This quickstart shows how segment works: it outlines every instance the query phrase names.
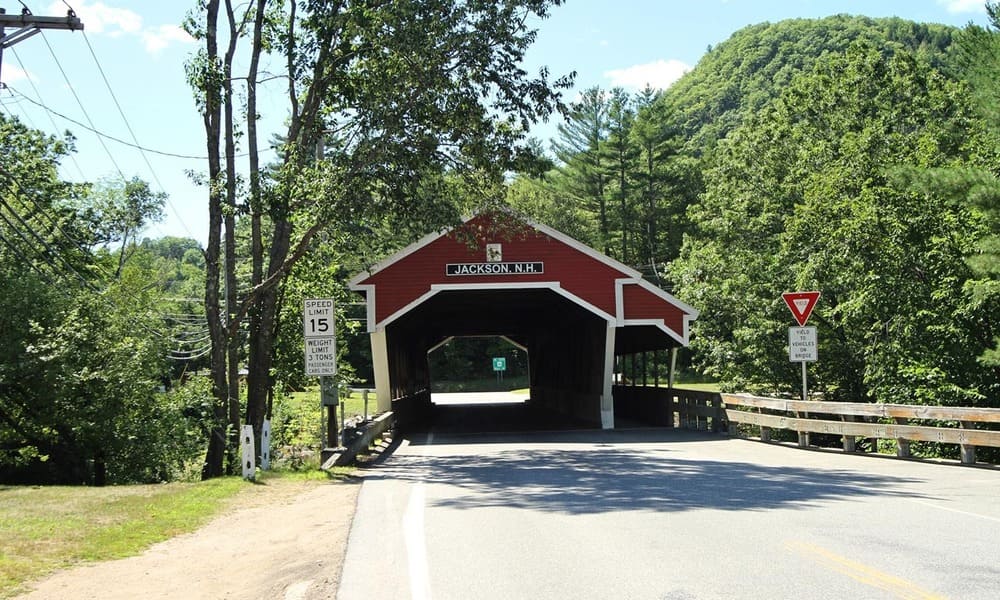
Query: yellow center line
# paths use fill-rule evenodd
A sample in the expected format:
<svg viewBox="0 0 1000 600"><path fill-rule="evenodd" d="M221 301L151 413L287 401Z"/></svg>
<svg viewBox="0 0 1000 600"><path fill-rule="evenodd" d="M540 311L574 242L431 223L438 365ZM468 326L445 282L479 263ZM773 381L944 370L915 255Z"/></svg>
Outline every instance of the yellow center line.
<svg viewBox="0 0 1000 600"><path fill-rule="evenodd" d="M944 596L923 589L909 581L883 572L864 564L840 555L814 544L798 541L788 540L784 542L786 548L807 557L832 570L847 576L857 581L884 591L906 600L945 600Z"/></svg>

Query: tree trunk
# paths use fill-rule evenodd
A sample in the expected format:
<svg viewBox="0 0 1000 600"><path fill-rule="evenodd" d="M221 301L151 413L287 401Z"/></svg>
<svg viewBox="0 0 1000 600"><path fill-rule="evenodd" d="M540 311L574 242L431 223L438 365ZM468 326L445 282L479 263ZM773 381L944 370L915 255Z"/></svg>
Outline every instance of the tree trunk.
<svg viewBox="0 0 1000 600"><path fill-rule="evenodd" d="M247 385L247 421L253 425L256 431L260 431L267 409L267 401L270 382L269 374L273 363L273 344L275 335L278 304L278 286L272 286L261 293L258 298L258 324L254 338L250 340L250 362ZM269 259L268 272L269 277L279 270L288 258L292 225L286 220L277 220L274 224L274 232Z"/></svg>
<svg viewBox="0 0 1000 600"><path fill-rule="evenodd" d="M94 452L93 475L93 485L96 487L103 487L107 485L107 466L105 456L103 449L99 449Z"/></svg>
<svg viewBox="0 0 1000 600"><path fill-rule="evenodd" d="M237 177L235 159L235 136L232 77L232 65L240 33L231 0L225 0L226 14L229 27L229 41L223 64L223 101L224 135L223 140L226 160L225 171L224 261L224 276L227 343L226 347L227 379L227 403L229 436L227 470L231 475L238 471L239 459L237 455L240 443L239 368L240 339L238 326L235 322L239 304L237 293L238 287L236 275L236 193Z"/></svg>
<svg viewBox="0 0 1000 600"><path fill-rule="evenodd" d="M626 163L627 157L624 150L620 150L618 159L619 159L618 171L619 179L620 206L622 225L622 254L621 258L622 262L628 264L628 248L629 228L631 225L628 210L626 170ZM619 139L619 143L622 143Z"/></svg>
<svg viewBox="0 0 1000 600"><path fill-rule="evenodd" d="M646 175L647 183L646 188L647 210L647 232L648 260L647 264L653 266L654 272L658 272L655 267L657 256L657 204L654 185L655 169L654 155L655 149L651 144L646 149Z"/></svg>
<svg viewBox="0 0 1000 600"><path fill-rule="evenodd" d="M206 132L209 174L209 222L207 246L205 251L206 273L205 308L211 341L211 374L214 398L213 413L214 417L201 478L206 479L223 475L223 467L226 445L226 427L228 396L225 328L222 319L219 292L219 265L221 245L222 200L216 184L221 173L219 149L221 111L219 104L218 90L214 88L211 77L206 79L200 92L204 95L204 108L203 119ZM206 5L206 43L207 57L211 64L217 59L217 23L219 0L209 0Z"/></svg>
<svg viewBox="0 0 1000 600"><path fill-rule="evenodd" d="M246 119L250 169L249 178L251 233L251 288L255 288L263 281L264 248L262 238L262 216L263 204L261 196L258 153L256 80L262 44L262 34L267 0L257 0L256 4L250 64L247 79L247 110ZM254 427L256 446L255 456L262 456L260 451L262 423L268 412L260 407L260 398L267 397L271 391L270 364L265 365L260 359L260 353L257 349L262 324L260 306L255 306L249 313L248 335L251 342L248 355L246 422Z"/></svg>

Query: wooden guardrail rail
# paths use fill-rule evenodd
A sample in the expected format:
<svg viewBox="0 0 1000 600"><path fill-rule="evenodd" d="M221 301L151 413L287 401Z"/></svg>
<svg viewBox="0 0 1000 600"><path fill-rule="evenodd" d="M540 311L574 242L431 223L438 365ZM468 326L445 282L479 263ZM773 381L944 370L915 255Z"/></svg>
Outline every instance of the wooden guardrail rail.
<svg viewBox="0 0 1000 600"><path fill-rule="evenodd" d="M616 385L613 390L616 416L622 417L655 426L684 428L698 430L725 431L724 416L721 397L718 393L684 389L635 385Z"/></svg>
<svg viewBox="0 0 1000 600"><path fill-rule="evenodd" d="M975 429L977 423L1000 423L1000 409L889 404L786 400L741 394L721 394L731 429L735 423L753 424L761 427L761 439L768 440L771 429L787 429L799 432L799 445L808 445L808 433L821 433L842 435L845 451L854 451L856 438L896 439L897 443L897 455L905 457L910 455L909 446L910 441L920 441L959 444L963 463L975 463L975 446L1000 447L1000 430ZM943 427L908 424L915 420L957 421L959 427ZM857 421L857 418L893 419L894 423ZM841 420L815 417L811 415L839 416ZM747 409L759 409L755 413Z"/></svg>

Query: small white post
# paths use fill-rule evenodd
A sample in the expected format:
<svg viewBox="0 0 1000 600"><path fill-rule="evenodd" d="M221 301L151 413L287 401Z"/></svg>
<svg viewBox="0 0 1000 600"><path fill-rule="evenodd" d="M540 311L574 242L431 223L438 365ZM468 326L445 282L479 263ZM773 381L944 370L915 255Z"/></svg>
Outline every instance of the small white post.
<svg viewBox="0 0 1000 600"><path fill-rule="evenodd" d="M244 479L253 480L255 476L254 441L253 425L244 425L242 429L241 441L242 469L242 474Z"/></svg>
<svg viewBox="0 0 1000 600"><path fill-rule="evenodd" d="M270 451L271 423L269 419L265 419L262 424L261 451L261 470L269 470L270 464Z"/></svg>

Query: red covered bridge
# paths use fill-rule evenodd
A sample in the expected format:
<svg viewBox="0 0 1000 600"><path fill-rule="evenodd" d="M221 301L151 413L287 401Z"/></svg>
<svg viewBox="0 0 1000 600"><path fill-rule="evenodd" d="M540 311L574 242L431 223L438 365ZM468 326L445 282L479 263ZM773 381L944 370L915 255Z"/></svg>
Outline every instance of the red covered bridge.
<svg viewBox="0 0 1000 600"><path fill-rule="evenodd" d="M379 409L388 411L390 399L409 398L431 389L427 353L452 336L504 336L528 351L531 403L608 428L614 428L613 388L615 356L677 347L688 343L690 323L699 312L643 279L639 272L553 229L504 213L499 217L484 213L471 218L455 229L425 237L352 279L350 287L366 296L368 330L370 334Z"/></svg>

